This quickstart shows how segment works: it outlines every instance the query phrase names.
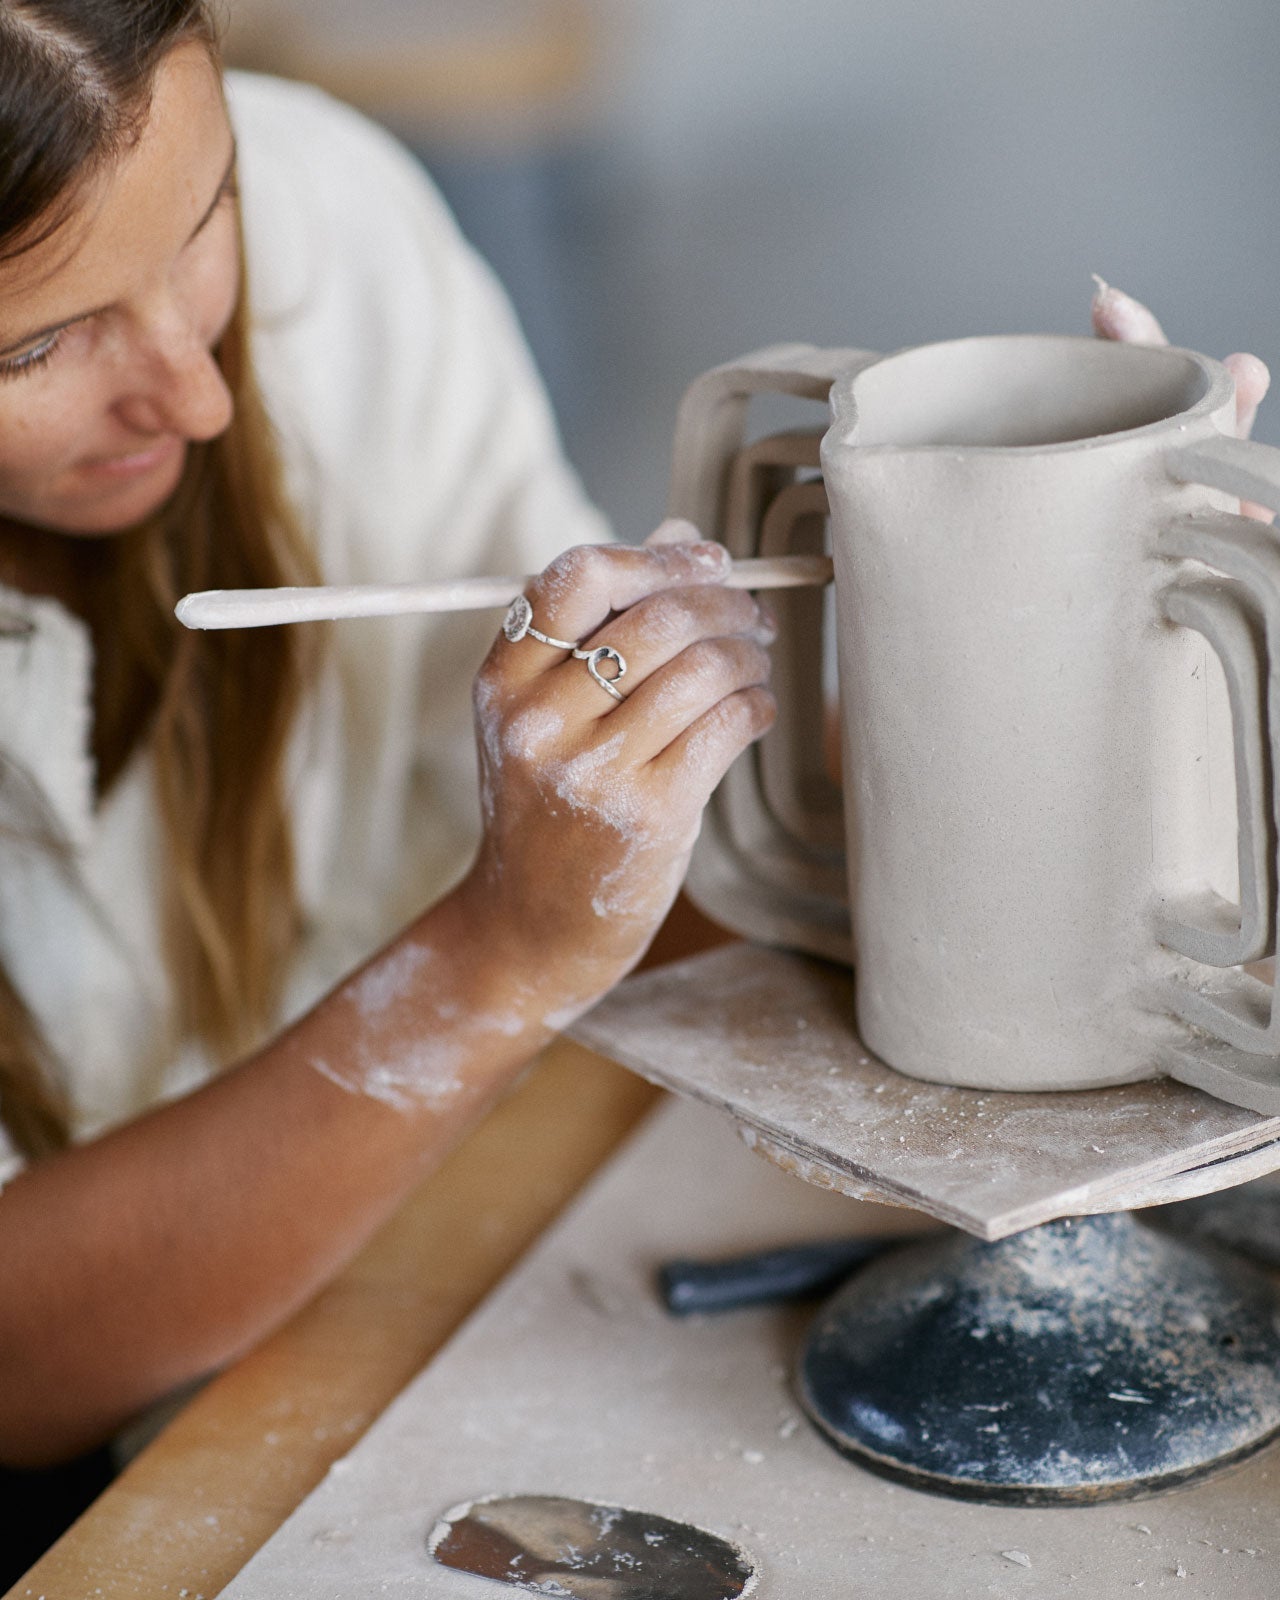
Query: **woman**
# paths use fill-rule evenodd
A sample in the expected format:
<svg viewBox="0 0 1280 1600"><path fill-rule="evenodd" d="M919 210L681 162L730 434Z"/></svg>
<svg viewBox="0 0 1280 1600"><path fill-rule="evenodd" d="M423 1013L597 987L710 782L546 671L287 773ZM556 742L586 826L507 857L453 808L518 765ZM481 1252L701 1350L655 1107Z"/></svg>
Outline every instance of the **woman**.
<svg viewBox="0 0 1280 1600"><path fill-rule="evenodd" d="M770 723L766 624L752 599L723 587L725 553L677 527L643 550L576 548L529 588L535 628L552 639L606 641L626 658L626 697L535 636L495 643L475 687L484 816L475 862L446 894L442 873L457 869L459 707L495 619L336 629L318 654L299 630L182 636L171 605L188 588L529 570L600 532L565 466L505 306L405 156L360 120L308 91L248 79L225 93L203 0L0 0L0 753L0 1105L8 1143L0 1148L0 1464L29 1472L89 1451L165 1393L237 1356L329 1279L557 1029L634 965L675 894L706 797L729 761Z"/></svg>
<svg viewBox="0 0 1280 1600"><path fill-rule="evenodd" d="M581 548L601 532L567 471L505 306L407 159L365 123L305 90L248 79L223 86L203 0L0 0L0 778L0 1464L26 1475L91 1450L164 1394L235 1357L293 1311L339 1268L548 1039L634 965L675 894L706 797L730 761L770 724L766 621L750 598L723 587L724 553L667 527L643 550ZM494 643L475 686L483 817L475 861L452 888L470 776L455 759L470 677L493 619L336 628L320 647L298 630L182 636L171 605L187 589L530 570L571 545L528 590L535 627L550 640L608 642L627 660L625 698L536 634ZM21 1526L13 1471L0 1493L9 1528Z"/></svg>

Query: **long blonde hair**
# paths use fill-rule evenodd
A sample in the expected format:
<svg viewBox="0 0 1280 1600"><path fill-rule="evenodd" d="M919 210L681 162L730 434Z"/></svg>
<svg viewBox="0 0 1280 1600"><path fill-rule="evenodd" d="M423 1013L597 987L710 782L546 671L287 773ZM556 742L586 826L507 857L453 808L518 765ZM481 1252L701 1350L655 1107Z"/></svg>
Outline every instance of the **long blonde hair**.
<svg viewBox="0 0 1280 1600"><path fill-rule="evenodd" d="M144 743L150 755L165 859L165 940L182 1029L203 1039L224 1060L259 1037L272 1015L298 924L292 843L284 791L288 735L315 664L316 640L293 628L191 634L175 623L173 605L188 590L317 582L314 558L287 501L277 443L252 371L246 293L215 353L235 403L233 423L219 439L190 447L183 479L169 503L137 529L83 544L95 640L94 743L100 800ZM204 0L0 0L0 63L16 64L10 42L18 41L28 57L24 82L44 74L43 92L4 96L6 69L0 64L0 257L22 250L59 225L70 186L117 148L145 112L156 67L170 47L191 37L216 40ZM0 1117L21 1150L36 1157L67 1142L71 1116L61 1073L15 985L0 965ZM26 109L22 127L10 129L12 105ZM45 837L39 845L57 853L57 838Z"/></svg>

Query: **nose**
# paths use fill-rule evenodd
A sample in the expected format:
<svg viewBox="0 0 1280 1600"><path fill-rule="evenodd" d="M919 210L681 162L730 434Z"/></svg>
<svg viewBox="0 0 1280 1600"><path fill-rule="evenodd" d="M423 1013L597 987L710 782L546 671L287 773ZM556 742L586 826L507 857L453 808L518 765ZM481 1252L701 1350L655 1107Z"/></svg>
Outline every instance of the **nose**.
<svg viewBox="0 0 1280 1600"><path fill-rule="evenodd" d="M181 314L171 313L151 324L140 369L127 395L118 402L117 413L128 426L142 433L174 433L189 441L210 440L225 431L231 421L234 407L232 397L212 350Z"/></svg>

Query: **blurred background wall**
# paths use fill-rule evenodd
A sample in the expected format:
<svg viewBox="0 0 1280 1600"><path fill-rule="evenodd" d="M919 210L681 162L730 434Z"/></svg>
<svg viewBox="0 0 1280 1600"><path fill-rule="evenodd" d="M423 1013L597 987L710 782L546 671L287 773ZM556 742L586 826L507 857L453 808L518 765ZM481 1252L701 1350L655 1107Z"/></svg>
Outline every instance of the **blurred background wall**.
<svg viewBox="0 0 1280 1600"><path fill-rule="evenodd" d="M673 412L685 384L705 367L782 338L878 348L983 331L1087 331L1092 271L1149 301L1174 341L1217 354L1252 348L1280 369L1280 206L1279 5L1276 0L359 0L230 0L232 60L318 81L385 120L418 151L512 294L555 399L569 451L593 494L626 538L640 538L662 514ZM1280 399L1259 419L1258 436L1280 443Z"/></svg>

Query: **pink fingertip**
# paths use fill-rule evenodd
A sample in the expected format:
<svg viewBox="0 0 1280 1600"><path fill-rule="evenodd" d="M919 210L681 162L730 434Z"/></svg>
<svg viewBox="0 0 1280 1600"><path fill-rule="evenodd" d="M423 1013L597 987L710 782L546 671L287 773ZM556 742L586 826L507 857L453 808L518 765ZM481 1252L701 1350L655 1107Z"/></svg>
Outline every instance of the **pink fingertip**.
<svg viewBox="0 0 1280 1600"><path fill-rule="evenodd" d="M1145 305L1095 275L1094 280L1097 285L1092 304L1092 323L1095 333L1100 337L1120 342L1155 344L1167 343L1166 337L1157 319Z"/></svg>
<svg viewBox="0 0 1280 1600"><path fill-rule="evenodd" d="M1236 381L1239 400L1245 406L1256 407L1266 395L1270 386L1271 377L1268 365L1252 353L1235 353L1224 358L1223 364L1232 374Z"/></svg>

